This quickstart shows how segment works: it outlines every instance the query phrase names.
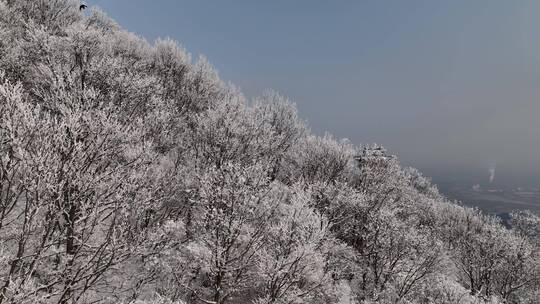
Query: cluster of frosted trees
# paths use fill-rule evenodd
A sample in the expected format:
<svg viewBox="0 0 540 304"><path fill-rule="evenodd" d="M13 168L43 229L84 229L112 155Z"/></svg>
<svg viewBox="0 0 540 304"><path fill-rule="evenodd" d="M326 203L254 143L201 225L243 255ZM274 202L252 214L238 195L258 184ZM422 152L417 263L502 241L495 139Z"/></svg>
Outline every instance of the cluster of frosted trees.
<svg viewBox="0 0 540 304"><path fill-rule="evenodd" d="M404 168L380 146L354 147L345 141L311 135L287 99L271 91L249 103L235 87L223 83L203 57L193 62L188 53L171 40L161 40L152 45L122 29L98 10L84 17L75 1L0 0L0 304L11 303L216 303L443 303L538 303L540 299L540 219L529 212L513 213L511 230L504 228L497 219L446 201L419 171Z"/></svg>

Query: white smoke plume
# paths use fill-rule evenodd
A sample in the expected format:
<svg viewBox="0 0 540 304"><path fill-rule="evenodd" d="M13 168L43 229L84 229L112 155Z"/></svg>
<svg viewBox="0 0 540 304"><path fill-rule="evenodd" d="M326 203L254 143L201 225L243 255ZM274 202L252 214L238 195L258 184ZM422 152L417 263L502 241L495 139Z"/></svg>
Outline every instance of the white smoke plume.
<svg viewBox="0 0 540 304"><path fill-rule="evenodd" d="M492 165L489 169L489 174L490 174L489 178L489 182L492 183L495 177L495 167L496 169L495 165Z"/></svg>

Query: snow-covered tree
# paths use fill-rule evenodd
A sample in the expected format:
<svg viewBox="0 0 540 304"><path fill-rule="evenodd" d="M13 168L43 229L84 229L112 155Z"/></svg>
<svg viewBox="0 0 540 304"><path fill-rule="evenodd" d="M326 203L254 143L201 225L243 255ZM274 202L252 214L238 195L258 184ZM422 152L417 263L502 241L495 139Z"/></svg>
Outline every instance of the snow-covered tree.
<svg viewBox="0 0 540 304"><path fill-rule="evenodd" d="M176 303L457 303L537 303L540 298L539 217L531 212L513 212L509 230L495 218L446 200L429 179L413 168L402 168L397 159L377 144L355 148L349 141L311 134L289 99L271 90L250 101L233 85L225 84L203 55L196 60L177 42L164 38L152 44L125 30L98 8L81 13L78 1L0 0L0 303Z"/></svg>

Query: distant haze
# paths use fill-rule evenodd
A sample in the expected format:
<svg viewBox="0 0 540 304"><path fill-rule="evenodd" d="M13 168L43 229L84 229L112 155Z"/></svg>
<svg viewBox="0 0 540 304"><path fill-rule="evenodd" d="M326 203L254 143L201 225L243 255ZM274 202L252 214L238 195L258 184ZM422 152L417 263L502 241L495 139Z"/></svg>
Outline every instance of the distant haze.
<svg viewBox="0 0 540 304"><path fill-rule="evenodd" d="M514 186L540 186L540 1L471 0L433 1L340 1L288 0L268 1L240 0L228 1L194 0L186 1L101 0L87 2L88 6L98 5L128 30L138 33L152 41L158 37L170 37L179 41L192 53L206 55L219 71L222 78L239 86L248 97L256 96L267 88L276 89L296 102L301 116L306 119L314 132L321 134L327 131L338 137L346 137L356 144L378 142L399 156L403 164L417 167L438 181L458 181L471 184L489 183L492 166L497 163L493 183Z"/></svg>

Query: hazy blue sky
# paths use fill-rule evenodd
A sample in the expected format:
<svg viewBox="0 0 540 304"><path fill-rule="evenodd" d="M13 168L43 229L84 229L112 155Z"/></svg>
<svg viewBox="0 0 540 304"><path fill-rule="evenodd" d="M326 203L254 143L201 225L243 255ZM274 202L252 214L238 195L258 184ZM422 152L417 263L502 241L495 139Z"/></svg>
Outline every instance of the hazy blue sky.
<svg viewBox="0 0 540 304"><path fill-rule="evenodd" d="M316 133L330 132L338 137L347 137L355 144L378 142L399 156L403 163L417 167L438 179L449 178L462 178L477 182L487 182L489 165L497 164L496 181L540 185L540 1L478 0L421 1L407 0L386 1L244 0L161 0L95 0L86 3L99 6L125 28L152 41L159 37L170 37L181 42L192 54L205 54L218 70L222 78L239 86L247 96L255 96L267 88L276 89L296 102L301 115Z"/></svg>

